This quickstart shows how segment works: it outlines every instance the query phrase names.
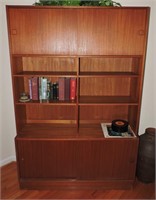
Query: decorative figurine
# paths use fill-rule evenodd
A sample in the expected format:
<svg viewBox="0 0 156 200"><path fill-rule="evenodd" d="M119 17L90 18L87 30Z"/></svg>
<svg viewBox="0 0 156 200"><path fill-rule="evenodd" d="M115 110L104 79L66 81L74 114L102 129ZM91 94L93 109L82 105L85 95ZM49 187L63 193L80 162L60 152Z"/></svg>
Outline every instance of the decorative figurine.
<svg viewBox="0 0 156 200"><path fill-rule="evenodd" d="M23 91L20 95L20 97L19 101L22 102L29 102L30 100L29 95L28 95L24 92Z"/></svg>

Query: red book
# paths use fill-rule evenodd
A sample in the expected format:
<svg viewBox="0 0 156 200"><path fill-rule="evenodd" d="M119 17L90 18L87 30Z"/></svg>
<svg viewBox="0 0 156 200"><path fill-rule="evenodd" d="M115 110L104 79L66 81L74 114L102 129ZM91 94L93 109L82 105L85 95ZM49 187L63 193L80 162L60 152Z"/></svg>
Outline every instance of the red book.
<svg viewBox="0 0 156 200"><path fill-rule="evenodd" d="M32 100L39 100L39 89L38 84L39 86L38 81L38 77L34 77L31 79L32 91Z"/></svg>
<svg viewBox="0 0 156 200"><path fill-rule="evenodd" d="M76 96L76 78L71 78L70 81L70 100L75 100Z"/></svg>

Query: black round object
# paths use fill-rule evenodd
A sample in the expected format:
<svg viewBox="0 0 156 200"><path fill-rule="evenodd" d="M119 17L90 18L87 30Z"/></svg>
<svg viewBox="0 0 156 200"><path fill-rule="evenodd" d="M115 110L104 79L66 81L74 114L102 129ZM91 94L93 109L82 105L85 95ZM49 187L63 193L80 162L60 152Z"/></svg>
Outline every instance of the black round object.
<svg viewBox="0 0 156 200"><path fill-rule="evenodd" d="M127 132L128 130L128 125L129 125L127 121L119 119L115 120L114 121L113 119L112 124L111 126L113 131L123 133L123 132Z"/></svg>
<svg viewBox="0 0 156 200"><path fill-rule="evenodd" d="M151 183L155 181L155 137L156 129L154 128L147 128L144 134L140 136L139 149L138 154L137 169L136 174L138 178L141 182L147 183Z"/></svg>

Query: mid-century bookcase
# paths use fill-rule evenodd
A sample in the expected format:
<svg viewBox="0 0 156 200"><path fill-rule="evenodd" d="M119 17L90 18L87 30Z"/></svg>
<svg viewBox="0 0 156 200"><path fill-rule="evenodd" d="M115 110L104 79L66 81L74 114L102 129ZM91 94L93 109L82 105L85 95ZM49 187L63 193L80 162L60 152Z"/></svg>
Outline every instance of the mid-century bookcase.
<svg viewBox="0 0 156 200"><path fill-rule="evenodd" d="M7 15L12 78L17 134L15 139L19 181L21 188L74 188L129 188L134 184L137 158L138 143L139 141L138 132L142 93L147 39L149 15L149 8L145 7L80 7L16 6L7 6ZM25 102L19 102L20 94L23 92L29 93L29 87L28 80L32 77L45 77L54 83L61 77L72 78L76 78L76 96L75 100L55 101L51 100L46 102L35 101ZM101 128L101 123L110 123L115 119L123 119L128 121L136 136L131 138L105 138Z"/></svg>

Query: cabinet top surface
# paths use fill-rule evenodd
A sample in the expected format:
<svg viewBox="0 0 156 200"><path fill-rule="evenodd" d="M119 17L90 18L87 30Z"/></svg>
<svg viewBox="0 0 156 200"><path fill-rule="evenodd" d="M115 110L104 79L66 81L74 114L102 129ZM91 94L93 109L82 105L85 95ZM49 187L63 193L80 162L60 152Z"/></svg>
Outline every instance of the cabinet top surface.
<svg viewBox="0 0 156 200"><path fill-rule="evenodd" d="M42 6L26 5L6 5L7 8L17 8L21 9L19 8L23 9L21 8L36 9L63 9L61 8L66 9L147 9L151 8L147 6L140 6L138 7L134 6L126 7L128 6L119 7L115 7L111 6L113 7L101 6Z"/></svg>

